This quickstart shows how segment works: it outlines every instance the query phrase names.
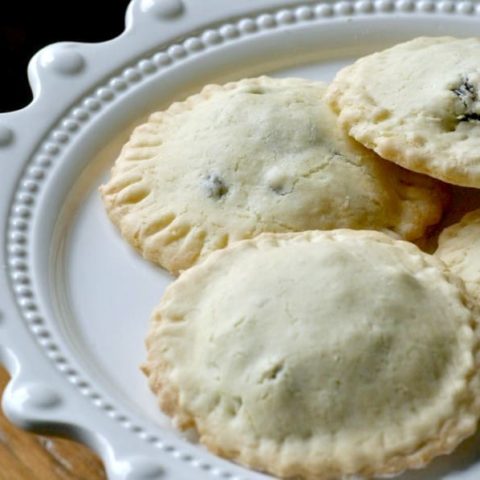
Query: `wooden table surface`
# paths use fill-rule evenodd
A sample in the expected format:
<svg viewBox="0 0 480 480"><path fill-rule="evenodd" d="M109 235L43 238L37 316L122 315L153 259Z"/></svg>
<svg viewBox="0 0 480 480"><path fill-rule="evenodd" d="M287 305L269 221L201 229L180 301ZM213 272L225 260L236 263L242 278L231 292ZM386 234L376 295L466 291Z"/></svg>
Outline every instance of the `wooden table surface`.
<svg viewBox="0 0 480 480"><path fill-rule="evenodd" d="M58 438L34 435L20 430L10 423L1 412L0 417L0 480L106 480L106 475L101 462L97 456L85 447L75 442ZM0 366L0 391L2 394L8 380L8 373Z"/></svg>

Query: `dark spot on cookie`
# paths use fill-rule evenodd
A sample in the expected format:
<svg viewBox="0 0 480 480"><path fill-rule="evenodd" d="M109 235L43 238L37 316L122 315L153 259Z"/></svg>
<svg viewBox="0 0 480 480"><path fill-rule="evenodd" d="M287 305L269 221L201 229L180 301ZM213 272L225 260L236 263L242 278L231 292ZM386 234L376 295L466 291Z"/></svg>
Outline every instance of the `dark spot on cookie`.
<svg viewBox="0 0 480 480"><path fill-rule="evenodd" d="M478 106L479 96L478 86L471 81L468 76L465 76L460 85L451 91L458 97L462 104L461 110L465 111L456 116L459 122L480 122L480 115L478 112L479 104Z"/></svg>
<svg viewBox="0 0 480 480"><path fill-rule="evenodd" d="M207 193L208 197L216 199L219 199L225 196L228 192L228 187L224 180L216 173L209 173L203 180L203 186Z"/></svg>
<svg viewBox="0 0 480 480"><path fill-rule="evenodd" d="M391 111L390 111L386 109L382 109L378 108L374 113L373 118L374 121L379 123L389 119L392 115Z"/></svg>
<svg viewBox="0 0 480 480"><path fill-rule="evenodd" d="M273 381L277 379L281 374L283 371L285 367L283 362L279 362L268 369L262 373L261 378L261 382L268 381Z"/></svg>
<svg viewBox="0 0 480 480"><path fill-rule="evenodd" d="M292 189L287 190L285 185L283 184L277 184L275 185L270 187L273 192L281 196L284 196L292 192Z"/></svg>
<svg viewBox="0 0 480 480"><path fill-rule="evenodd" d="M477 90L473 84L469 81L468 77L465 77L462 83L456 88L452 90L461 100L464 103L465 107L468 107L469 100L474 100L473 101L477 100L478 96Z"/></svg>
<svg viewBox="0 0 480 480"><path fill-rule="evenodd" d="M265 94L265 89L259 86L251 86L247 91L248 93L256 95L260 95Z"/></svg>
<svg viewBox="0 0 480 480"><path fill-rule="evenodd" d="M460 122L461 121L476 122L480 122L480 115L476 113L469 113L459 117Z"/></svg>
<svg viewBox="0 0 480 480"><path fill-rule="evenodd" d="M283 370L284 366L283 364L277 364L269 373L268 378L271 380L275 380Z"/></svg>

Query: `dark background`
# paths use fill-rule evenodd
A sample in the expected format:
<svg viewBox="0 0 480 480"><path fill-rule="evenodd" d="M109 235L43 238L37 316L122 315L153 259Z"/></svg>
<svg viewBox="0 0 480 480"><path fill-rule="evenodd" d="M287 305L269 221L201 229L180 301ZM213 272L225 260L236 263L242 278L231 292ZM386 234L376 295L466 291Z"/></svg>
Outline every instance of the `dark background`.
<svg viewBox="0 0 480 480"><path fill-rule="evenodd" d="M25 106L32 98L26 71L28 62L34 53L46 45L60 41L98 42L115 37L123 30L125 13L129 0L65 0L61 2L49 0L35 0L28 2L17 0L0 0L0 58L2 62L0 73L0 112L15 110Z"/></svg>

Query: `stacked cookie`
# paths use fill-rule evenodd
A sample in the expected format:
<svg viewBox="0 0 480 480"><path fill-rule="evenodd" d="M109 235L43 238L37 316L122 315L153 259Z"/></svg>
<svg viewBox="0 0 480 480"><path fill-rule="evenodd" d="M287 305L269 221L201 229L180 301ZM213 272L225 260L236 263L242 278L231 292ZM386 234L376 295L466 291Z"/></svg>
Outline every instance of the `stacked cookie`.
<svg viewBox="0 0 480 480"><path fill-rule="evenodd" d="M480 40L419 39L364 58L339 73L331 85L299 79L255 78L218 86L207 86L197 95L151 116L147 123L137 128L117 159L109 182L101 188L108 214L125 238L147 258L179 276L168 288L153 315L147 343L148 358L143 368L162 408L181 429L196 428L201 442L214 452L248 466L281 476L311 479L338 479L350 475L388 475L423 466L437 455L448 453L475 430L480 413L478 273L475 267L480 214L474 213L441 234L437 255L426 254L410 241L424 242L442 218L447 207L448 183L480 187L480 155L475 147L480 126L479 74L474 70L480 56ZM427 60L440 53L443 60L430 67Z"/></svg>
<svg viewBox="0 0 480 480"><path fill-rule="evenodd" d="M410 240L421 237L429 226L438 222L442 213L443 190L438 182L404 169L384 160L354 141L338 127L335 116L324 101L326 86L321 83L298 79L274 79L263 77L219 86L210 86L183 102L173 104L167 111L153 114L147 123L137 128L115 164L110 182L101 189L108 213L125 238L147 258L176 274L203 259L211 252L238 240L251 238L263 232L286 232L318 229L349 228L389 229Z"/></svg>

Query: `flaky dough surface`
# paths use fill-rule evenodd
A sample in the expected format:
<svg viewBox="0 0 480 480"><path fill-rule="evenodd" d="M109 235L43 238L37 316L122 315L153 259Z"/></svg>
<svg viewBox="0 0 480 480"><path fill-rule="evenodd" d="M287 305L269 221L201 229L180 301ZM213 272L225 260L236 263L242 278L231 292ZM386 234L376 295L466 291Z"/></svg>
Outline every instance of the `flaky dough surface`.
<svg viewBox="0 0 480 480"><path fill-rule="evenodd" d="M151 116L148 122L136 129L117 160L110 179L101 189L108 214L126 239L148 259L175 273L187 268L212 251L225 247L233 241L253 237L263 232L303 231L313 229L349 228L390 229L408 239L420 238L428 225L438 222L442 209L442 194L435 181L405 170L383 160L347 137L337 126L335 116L324 103L325 84L298 79L275 79L261 77L218 86L206 86L201 93Z"/></svg>
<svg viewBox="0 0 480 480"><path fill-rule="evenodd" d="M480 40L476 38L460 39L449 37L422 37L395 46L389 49L364 57L339 72L329 88L327 95L329 103L338 114L340 123L356 140L375 151L381 156L411 170L423 173L453 184L480 188Z"/></svg>
<svg viewBox="0 0 480 480"><path fill-rule="evenodd" d="M203 443L214 452L248 466L286 477L300 476L310 479L337 479L345 475L385 475L423 466L437 455L449 453L462 439L474 433L480 408L477 312L470 304L463 285L442 262L406 242L395 240L379 232L344 230L290 234L264 234L210 255L203 263L186 271L169 287L153 315L147 343L148 357L144 369L164 411L182 428L196 427Z"/></svg>

